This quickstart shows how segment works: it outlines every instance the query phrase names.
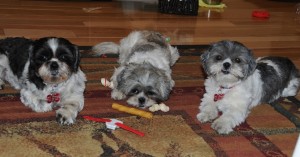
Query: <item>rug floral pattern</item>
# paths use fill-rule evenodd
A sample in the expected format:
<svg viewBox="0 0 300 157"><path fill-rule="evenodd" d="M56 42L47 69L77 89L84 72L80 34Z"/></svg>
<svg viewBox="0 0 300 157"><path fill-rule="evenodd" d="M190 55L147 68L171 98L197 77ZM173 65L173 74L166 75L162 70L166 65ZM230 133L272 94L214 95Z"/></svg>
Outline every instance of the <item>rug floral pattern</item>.
<svg viewBox="0 0 300 157"><path fill-rule="evenodd" d="M0 138L1 148L0 156L8 156L11 154L15 156L87 156L91 157L95 156L135 156L139 157L148 156L167 156L171 157L180 156L206 156L204 157L215 156L214 152L201 136L198 136L185 121L182 116L168 115L157 115L152 119L135 118L135 116L119 118L126 124L145 133L145 137L141 137L121 129L113 130L108 130L103 123L92 122L87 120L78 120L76 124L71 126L61 126L53 121L49 121L31 122L15 124L5 124L0 126Z"/></svg>

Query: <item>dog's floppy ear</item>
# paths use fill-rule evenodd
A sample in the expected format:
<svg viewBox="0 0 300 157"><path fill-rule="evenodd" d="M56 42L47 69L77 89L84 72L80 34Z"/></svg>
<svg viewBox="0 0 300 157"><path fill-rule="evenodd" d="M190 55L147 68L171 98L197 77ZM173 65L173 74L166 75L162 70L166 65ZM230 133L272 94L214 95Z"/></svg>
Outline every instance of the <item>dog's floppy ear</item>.
<svg viewBox="0 0 300 157"><path fill-rule="evenodd" d="M127 78L124 78L124 77L126 70L126 66L121 66L116 69L115 70L114 75L116 75L112 77L115 77L115 81L117 82L114 82L114 87L119 90L125 81L123 80ZM112 80L114 80L113 78Z"/></svg>
<svg viewBox="0 0 300 157"><path fill-rule="evenodd" d="M160 88L161 94L161 98L162 100L160 101L166 101L168 99L172 89L174 82L173 80L169 81L165 81L164 82ZM157 80L159 81L163 81L164 80Z"/></svg>
<svg viewBox="0 0 300 157"><path fill-rule="evenodd" d="M201 62L204 63L205 63L209 56L209 50L208 50L204 51L204 52L200 57Z"/></svg>
<svg viewBox="0 0 300 157"><path fill-rule="evenodd" d="M28 79L35 84L38 89L43 89L45 86L45 84L44 84L42 79L36 74L38 74L37 72L36 65L33 59L33 55L34 47L33 45L30 45L28 49L29 53L29 60L28 75Z"/></svg>
<svg viewBox="0 0 300 157"><path fill-rule="evenodd" d="M117 82L123 82L123 81L124 77L123 79L125 72L125 68L122 68L122 69L116 77Z"/></svg>
<svg viewBox="0 0 300 157"><path fill-rule="evenodd" d="M206 60L211 56L209 56L211 52L216 45L216 43L214 43L210 45L209 46L203 53L200 57L200 59L203 65L204 63L205 65Z"/></svg>
<svg viewBox="0 0 300 157"><path fill-rule="evenodd" d="M171 52L171 59L170 66L173 66L178 59L179 59L180 55L177 48L175 47L169 46L169 48Z"/></svg>
<svg viewBox="0 0 300 157"><path fill-rule="evenodd" d="M209 48L203 52L204 53L200 56L200 60L202 64L203 68L207 74L208 72L208 67L206 66L206 62L210 55L210 51L212 50L213 46L212 44L210 47L209 45Z"/></svg>
<svg viewBox="0 0 300 157"><path fill-rule="evenodd" d="M251 50L248 49L249 58L248 56L249 60L248 61L248 69L247 76L251 75L254 71L255 71L256 67L257 64L255 59Z"/></svg>
<svg viewBox="0 0 300 157"><path fill-rule="evenodd" d="M29 55L29 61L32 62L33 56L33 45L30 45L28 49Z"/></svg>
<svg viewBox="0 0 300 157"><path fill-rule="evenodd" d="M72 52L74 56L75 60L74 65L73 63L73 68L76 73L79 67L80 62L80 58L81 56L77 46L75 45L73 45L73 49L71 50L74 52Z"/></svg>

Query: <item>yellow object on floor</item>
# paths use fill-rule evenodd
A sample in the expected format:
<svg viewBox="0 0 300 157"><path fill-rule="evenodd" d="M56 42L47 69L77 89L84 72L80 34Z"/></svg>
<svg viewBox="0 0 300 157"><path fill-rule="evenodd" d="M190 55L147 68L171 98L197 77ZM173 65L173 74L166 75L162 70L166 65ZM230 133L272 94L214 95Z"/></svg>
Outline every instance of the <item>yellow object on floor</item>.
<svg viewBox="0 0 300 157"><path fill-rule="evenodd" d="M199 0L199 5L200 7L213 8L223 8L228 7L223 3L222 3L215 5L206 4L203 0Z"/></svg>
<svg viewBox="0 0 300 157"><path fill-rule="evenodd" d="M149 118L150 120L153 116L153 114L149 112L141 110L138 109L125 106L115 103L113 103L112 106L112 108L117 110L120 111L135 115L142 117Z"/></svg>

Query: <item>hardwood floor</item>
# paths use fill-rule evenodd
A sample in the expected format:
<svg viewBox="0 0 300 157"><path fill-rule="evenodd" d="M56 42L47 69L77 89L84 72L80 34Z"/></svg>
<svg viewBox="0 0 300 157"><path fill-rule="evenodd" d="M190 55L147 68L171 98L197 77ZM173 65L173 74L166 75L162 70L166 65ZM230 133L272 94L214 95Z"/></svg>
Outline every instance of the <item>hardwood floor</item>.
<svg viewBox="0 0 300 157"><path fill-rule="evenodd" d="M159 13L157 5L154 1L150 0L144 1L111 1L67 0L0 0L0 38L6 37L21 36L32 38L38 38L46 36L58 36L67 38L77 45L91 46L104 41L112 41L117 42L131 31L145 29L158 31L171 38L171 44L178 45L187 45L208 44L220 40L227 39L240 41L253 50L255 56L276 55L290 57L300 69L300 3L292 2L283 2L267 0L236 0L224 1L228 8L218 9L198 8L199 16L188 16ZM253 11L258 9L261 10L266 10L270 12L270 19L265 19L255 18L251 16Z"/></svg>
<svg viewBox="0 0 300 157"><path fill-rule="evenodd" d="M110 1L92 0L0 0L0 38L11 37L25 37L33 39L48 36L52 36L63 37L80 46L92 46L100 42L109 41L117 42L133 30L153 30L158 31L171 38L171 44L176 45L192 45L209 44L223 39L235 40L243 43L251 49L256 57L270 55L283 56L290 57L300 70L300 4L293 0L222 0L228 7L223 9L217 9L199 8L198 12L198 16L189 16L159 13L157 5L154 0L114 0ZM45 117L54 116L53 112L42 114L35 113L28 109L23 109L19 102L13 102L12 106L5 106L1 108L1 115L2 119L38 117ZM284 133L280 139L274 133L274 136L269 136L280 148L284 148L285 153L292 154L293 141L285 140L297 135L285 135ZM89 99L87 109L81 114L105 112L110 111L110 106L106 105L102 111L103 106L94 107L98 105L95 99ZM231 154L236 148L236 146L246 152L251 152L253 146L248 144L242 140L242 143L234 143L226 148ZM270 18L266 19L256 18L252 17L252 10L267 10L270 14ZM189 103L189 106L175 106L184 109L196 116L199 107ZM228 142L220 137L218 141L223 141L223 145ZM106 98L103 102L110 102L111 98ZM296 97L300 100L300 91ZM180 102L187 101L182 99Z"/></svg>

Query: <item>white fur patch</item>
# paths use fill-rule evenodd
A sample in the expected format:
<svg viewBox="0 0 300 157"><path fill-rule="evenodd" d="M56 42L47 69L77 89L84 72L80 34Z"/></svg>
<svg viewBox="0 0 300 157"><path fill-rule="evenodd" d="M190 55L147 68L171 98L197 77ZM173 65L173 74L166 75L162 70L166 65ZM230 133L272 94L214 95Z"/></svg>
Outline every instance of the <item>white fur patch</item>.
<svg viewBox="0 0 300 157"><path fill-rule="evenodd" d="M284 89L282 93L282 95L283 97L294 96L297 94L298 88L296 87L299 87L299 81L296 77L295 79L291 80L288 85L287 88Z"/></svg>
<svg viewBox="0 0 300 157"><path fill-rule="evenodd" d="M227 63L226 62L231 64L232 62L230 58L228 58L224 60L223 63Z"/></svg>
<svg viewBox="0 0 300 157"><path fill-rule="evenodd" d="M273 62L270 60L260 60L264 58L258 58L257 61L257 63L264 63L268 65L269 66L273 67L279 76L281 76L281 72L277 65Z"/></svg>
<svg viewBox="0 0 300 157"><path fill-rule="evenodd" d="M51 39L49 39L48 42L49 46L53 52L54 53L55 53L58 47L58 43L57 39L53 38Z"/></svg>

